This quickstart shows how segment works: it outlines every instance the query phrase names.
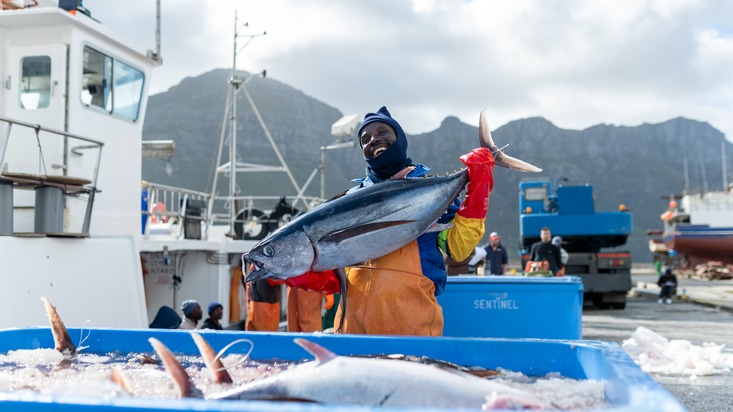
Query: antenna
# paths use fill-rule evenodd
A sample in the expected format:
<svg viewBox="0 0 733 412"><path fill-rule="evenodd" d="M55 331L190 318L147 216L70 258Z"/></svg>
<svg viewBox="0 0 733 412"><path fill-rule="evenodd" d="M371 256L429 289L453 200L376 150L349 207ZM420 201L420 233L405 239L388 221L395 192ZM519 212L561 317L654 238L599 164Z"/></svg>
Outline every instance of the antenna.
<svg viewBox="0 0 733 412"><path fill-rule="evenodd" d="M266 77L266 70L253 74L244 79L237 75L236 64L238 55L255 37L266 36L266 32L244 35L240 34L240 29L249 26L247 22L240 21L235 10L233 45L232 66L231 74L228 81L230 87L227 99L227 107L225 111L217 154L216 166L208 209L209 219L211 219L215 200L225 200L225 206L229 206L228 219L229 227L228 236L235 237L236 235L234 226L239 209L237 202L238 197L237 173L244 172L286 172L298 195L296 200L301 200L307 205L301 196L302 191L288 167L255 104L246 87L247 83L257 77ZM280 163L278 166L238 162L237 157L237 94L242 90L251 107ZM229 195L224 197L217 196L218 179L219 173L229 173ZM220 164L226 137L225 128L229 122L229 163ZM238 40L241 36L247 38L245 43L239 47Z"/></svg>

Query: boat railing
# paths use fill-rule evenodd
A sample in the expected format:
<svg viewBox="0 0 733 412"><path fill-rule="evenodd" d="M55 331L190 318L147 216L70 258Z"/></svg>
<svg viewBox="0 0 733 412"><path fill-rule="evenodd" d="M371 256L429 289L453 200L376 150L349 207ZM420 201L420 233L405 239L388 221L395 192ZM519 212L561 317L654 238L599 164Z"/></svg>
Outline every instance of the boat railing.
<svg viewBox="0 0 733 412"><path fill-rule="evenodd" d="M178 239L208 240L212 235L212 227L239 223L245 232L249 226L263 225L267 228L273 230L286 222L268 214L272 211L260 209L262 204L272 204L275 208L279 201L284 199L292 204L306 204L309 210L323 202L319 197L295 196L237 196L233 198L226 196L213 196L208 193L144 181L142 195L143 239L150 239L151 235L159 234L157 228L162 227L165 234L171 234ZM210 210L210 205L221 205L221 212ZM237 212L232 214L227 210L233 202ZM237 240L240 234L227 232L226 235Z"/></svg>
<svg viewBox="0 0 733 412"><path fill-rule="evenodd" d="M71 133L18 120L0 116L0 235L14 235L14 213L16 209L32 209L34 214L34 225L31 233L60 236L88 237L102 153L103 142ZM78 232L65 229L63 207L65 197L75 197L86 201L81 227ZM15 205L13 193L14 189L35 190L35 203ZM97 156L90 162L72 166L67 158L82 156L90 150ZM10 163L11 157L19 160Z"/></svg>

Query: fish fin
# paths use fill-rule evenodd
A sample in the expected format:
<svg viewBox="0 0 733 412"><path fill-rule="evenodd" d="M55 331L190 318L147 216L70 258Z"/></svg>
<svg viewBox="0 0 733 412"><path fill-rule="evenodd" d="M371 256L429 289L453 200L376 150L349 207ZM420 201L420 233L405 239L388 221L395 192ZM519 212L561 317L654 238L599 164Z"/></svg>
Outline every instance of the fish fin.
<svg viewBox="0 0 733 412"><path fill-rule="evenodd" d="M160 358L164 366L179 392L179 396L183 398L202 397L201 393L194 385L185 369L177 360L168 348L161 342L154 338L149 338L148 340Z"/></svg>
<svg viewBox="0 0 733 412"><path fill-rule="evenodd" d="M482 110L480 114L479 125L479 134L480 146L487 148L491 151L495 159L495 164L507 168L514 170L526 172L540 172L543 170L531 164L505 154L501 150L497 148L493 140L486 118L485 110Z"/></svg>
<svg viewBox="0 0 733 412"><path fill-rule="evenodd" d="M537 167L531 164L500 152L495 155L495 164L514 170L525 172L541 172L543 169Z"/></svg>
<svg viewBox="0 0 733 412"><path fill-rule="evenodd" d="M65 352L72 354L76 353L76 348L72 342L67 330L63 322L54 307L47 298L41 296L41 299L44 303L45 309L50 322L50 324L56 350L63 353Z"/></svg>
<svg viewBox="0 0 733 412"><path fill-rule="evenodd" d="M416 222L413 220L403 220L399 221L390 221L369 223L332 232L327 234L320 239L319 242L331 242L338 243L344 240L353 238L368 233L392 227L413 223Z"/></svg>
<svg viewBox="0 0 733 412"><path fill-rule="evenodd" d="M445 223L441 224L436 222L431 225L425 232L426 233L435 232L439 232L450 229L456 225L452 223Z"/></svg>
<svg viewBox="0 0 733 412"><path fill-rule="evenodd" d="M311 341L301 338L295 338L294 342L313 355L316 359L318 361L322 363L333 359L337 357L338 355L323 347Z"/></svg>
<svg viewBox="0 0 733 412"><path fill-rule="evenodd" d="M192 332L191 335L200 352L205 364L211 375L213 382L218 384L225 383L233 383L233 380L220 359L206 340L197 332Z"/></svg>
<svg viewBox="0 0 733 412"><path fill-rule="evenodd" d="M118 365L113 368L111 372L110 379L113 383L117 384L123 391L130 395L134 394L131 389L130 383L122 370L121 366Z"/></svg>
<svg viewBox="0 0 733 412"><path fill-rule="evenodd" d="M341 310L341 315L338 327L335 331L335 333L343 333L343 329L344 323L346 316L346 288L347 284L346 273L344 268L335 268L334 271L339 279L341 296L339 300L339 306Z"/></svg>

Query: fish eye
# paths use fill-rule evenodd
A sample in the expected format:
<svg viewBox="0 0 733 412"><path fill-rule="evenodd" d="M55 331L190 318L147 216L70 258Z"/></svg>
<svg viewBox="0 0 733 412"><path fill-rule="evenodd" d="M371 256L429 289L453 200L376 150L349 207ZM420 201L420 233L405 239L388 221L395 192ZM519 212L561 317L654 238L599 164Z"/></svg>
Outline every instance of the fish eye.
<svg viewBox="0 0 733 412"><path fill-rule="evenodd" d="M264 246L262 251L265 256L268 257L273 257L275 253L275 252L274 248L270 245L265 245L267 246Z"/></svg>

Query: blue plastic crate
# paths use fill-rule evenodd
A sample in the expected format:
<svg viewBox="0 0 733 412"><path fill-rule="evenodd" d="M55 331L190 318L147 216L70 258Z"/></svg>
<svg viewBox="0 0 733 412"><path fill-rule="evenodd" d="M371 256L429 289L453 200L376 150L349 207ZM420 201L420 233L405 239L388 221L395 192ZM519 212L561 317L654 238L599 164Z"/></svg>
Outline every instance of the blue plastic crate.
<svg viewBox="0 0 733 412"><path fill-rule="evenodd" d="M582 329L583 284L581 278L574 276L558 277L482 276L449 276L444 292L437 299L443 309L444 323L443 335L458 337L534 338L551 339L582 339Z"/></svg>
<svg viewBox="0 0 733 412"><path fill-rule="evenodd" d="M617 344L597 341L576 341L517 339L488 339L399 337L215 331L200 331L217 352L232 340L246 337L254 342L253 359L280 359L293 361L312 358L307 352L292 341L296 337L307 338L341 355L397 353L435 358L460 364L513 370L532 376L543 376L551 372L557 372L568 378L606 380L606 399L610 406L609 411L685 411L678 401L640 369ZM368 410L366 408L270 401L211 401L196 399L166 400L131 398L101 398L55 395L30 395L26 393L0 393L0 409L4 412L31 411L102 411L107 412L130 411L173 411L186 410L209 411L299 411ZM101 354L112 352L153 352L147 338L156 337L176 353L198 354L197 348L186 330L147 330L90 329L85 345L89 346L86 352ZM19 349L33 349L54 347L50 328L0 330L0 352ZM70 336L80 336L80 329L70 329ZM243 352L249 348L238 348Z"/></svg>

